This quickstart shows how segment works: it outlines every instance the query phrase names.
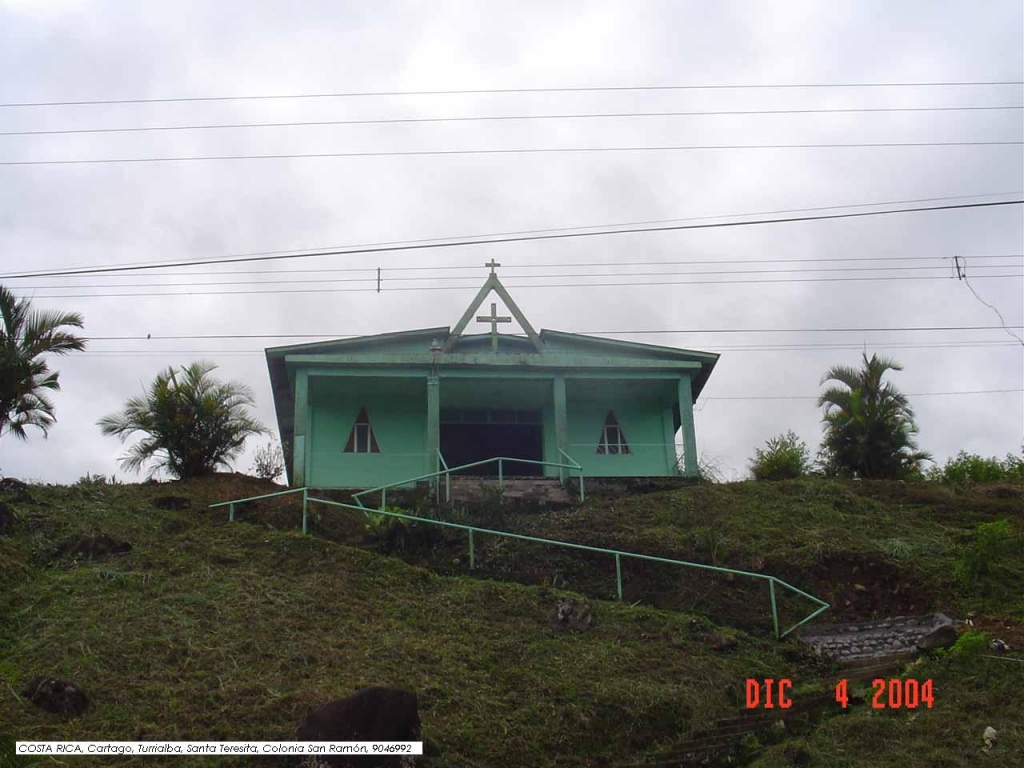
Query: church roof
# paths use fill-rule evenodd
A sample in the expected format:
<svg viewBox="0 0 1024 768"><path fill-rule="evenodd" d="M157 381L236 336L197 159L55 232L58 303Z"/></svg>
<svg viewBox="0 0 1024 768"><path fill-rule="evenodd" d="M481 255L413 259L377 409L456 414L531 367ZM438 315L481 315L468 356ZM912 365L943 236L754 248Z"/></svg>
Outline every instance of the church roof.
<svg viewBox="0 0 1024 768"><path fill-rule="evenodd" d="M492 273L454 328L443 326L267 348L265 352L272 386L280 434L283 441L290 442L294 431L294 369L301 367L371 367L376 370L397 370L404 367L471 368L479 369L585 371L689 371L693 373L692 395L695 402L719 358L719 354L547 329L534 330L493 271L498 264L491 261ZM512 319L498 316L492 303L490 316L479 316L476 321L491 324L490 333L470 334L463 333L473 316L491 292L497 293L523 329L523 335L499 333L496 326Z"/></svg>

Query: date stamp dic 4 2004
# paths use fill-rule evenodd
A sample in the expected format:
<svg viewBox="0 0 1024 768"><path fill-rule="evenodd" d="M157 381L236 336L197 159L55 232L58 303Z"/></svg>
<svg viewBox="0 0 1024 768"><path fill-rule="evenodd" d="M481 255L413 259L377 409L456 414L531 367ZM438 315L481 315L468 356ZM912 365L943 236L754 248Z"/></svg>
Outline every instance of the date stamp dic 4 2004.
<svg viewBox="0 0 1024 768"><path fill-rule="evenodd" d="M930 679L922 681L912 678L877 678L872 681L871 707L875 709L916 709L920 707L932 708L934 704L934 682ZM794 704L792 679L784 678L778 679L768 678L762 679L748 678L745 685L746 709L790 709ZM850 687L848 679L842 679L834 686L835 701L845 710L850 704Z"/></svg>

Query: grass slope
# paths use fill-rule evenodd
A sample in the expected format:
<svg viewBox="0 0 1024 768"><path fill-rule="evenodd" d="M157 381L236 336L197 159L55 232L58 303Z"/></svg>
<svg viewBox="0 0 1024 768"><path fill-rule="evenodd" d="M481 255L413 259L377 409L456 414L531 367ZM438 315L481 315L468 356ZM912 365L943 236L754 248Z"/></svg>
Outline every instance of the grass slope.
<svg viewBox="0 0 1024 768"><path fill-rule="evenodd" d="M581 766L634 757L701 722L735 713L744 675L794 674L772 643L743 637L737 650L721 656L708 646L716 632L705 621L670 612L596 602L593 629L583 634L556 634L546 624L554 592L463 577L442 577L404 563L312 537L245 524L231 525L200 507L210 500L228 498L235 489L208 484L176 484L170 492L194 499L192 510L162 512L149 503L168 487L32 488L33 503L20 503L17 534L2 544L5 561L22 563L0 601L5 620L0 648L0 717L5 731L20 738L189 739L287 739L310 708L369 684L406 686L419 694L426 738L440 751L434 766ZM37 672L77 681L91 697L94 705L82 718L63 721L20 701L13 693ZM92 562L50 561L54 542L67 536L101 531L135 544L130 554Z"/></svg>
<svg viewBox="0 0 1024 768"><path fill-rule="evenodd" d="M410 563L355 548L369 547L360 515L320 509L312 538L297 535L298 505L292 497L260 504L239 514L258 524L227 525L225 511L207 512L205 504L267 491L255 481L229 476L189 484L31 489L33 501L16 504L20 519L13 538L0 538L0 730L21 738L287 739L309 709L367 684L402 685L419 693L425 736L438 750L434 766L596 766L636 761L715 719L740 714L744 678L791 676L799 692L820 683L821 671L792 653L792 646L765 639L767 597L744 586L743 580L685 574L669 567L626 565L626 598L654 606L702 610L754 632L723 630L684 612L594 602L595 628L584 634L555 634L546 623L558 586L601 598L615 594L611 559L485 536L477 540L478 570L505 583L467 577L464 534L415 533L402 554ZM957 490L937 486L807 481L694 487L628 496L593 496L584 507L544 515L487 510L452 512L508 530L773 573L833 601L840 619L928 610L979 611L996 635L1024 646L1024 560L1016 550L983 582L966 589L953 579L954 564L979 523L1008 518L1018 535L1024 522L1024 487L1004 484ZM1023 664L987 659L976 651L917 663L907 674L935 681L935 708L910 712L878 712L859 699L845 716L826 719L818 727L747 744L745 763L760 768L807 766L1020 766L1024 761ZM37 672L73 678L91 694L95 705L81 720L61 721L18 700L13 691ZM93 562L52 559L53 544L68 535L101 532L133 542L131 554ZM192 499L191 510L155 510L150 500L171 493ZM982 756L981 732L990 725L999 731L998 748ZM712 649L724 633L740 640L727 654ZM807 607L789 603L787 613L794 619Z"/></svg>

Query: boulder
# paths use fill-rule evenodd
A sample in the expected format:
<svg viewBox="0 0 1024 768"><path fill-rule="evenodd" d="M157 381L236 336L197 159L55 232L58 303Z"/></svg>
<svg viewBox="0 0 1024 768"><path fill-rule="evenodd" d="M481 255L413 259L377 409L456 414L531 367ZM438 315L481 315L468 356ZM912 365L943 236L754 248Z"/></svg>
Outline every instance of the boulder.
<svg viewBox="0 0 1024 768"><path fill-rule="evenodd" d="M358 691L348 698L333 701L310 713L296 733L299 741L419 741L421 737L417 694L402 689L387 687L370 687ZM326 755L317 757L319 764L339 768L386 768L412 765L411 757Z"/></svg>
<svg viewBox="0 0 1024 768"><path fill-rule="evenodd" d="M88 700L83 690L74 683L46 676L35 676L29 683L22 694L26 699L40 708L53 713L72 717L81 715L88 706Z"/></svg>
<svg viewBox="0 0 1024 768"><path fill-rule="evenodd" d="M560 599L553 608L549 617L550 624L553 629L561 631L584 631L590 628L592 618L589 605L585 602L569 599Z"/></svg>
<svg viewBox="0 0 1024 768"><path fill-rule="evenodd" d="M91 559L96 559L113 554L126 553L132 549L132 545L128 542L118 541L106 534L99 534L85 537L71 537L62 541L57 545L56 552L57 556L69 555Z"/></svg>
<svg viewBox="0 0 1024 768"><path fill-rule="evenodd" d="M924 651L952 647L957 641L958 636L954 627L947 624L943 624L930 631L918 640L916 646L919 650Z"/></svg>

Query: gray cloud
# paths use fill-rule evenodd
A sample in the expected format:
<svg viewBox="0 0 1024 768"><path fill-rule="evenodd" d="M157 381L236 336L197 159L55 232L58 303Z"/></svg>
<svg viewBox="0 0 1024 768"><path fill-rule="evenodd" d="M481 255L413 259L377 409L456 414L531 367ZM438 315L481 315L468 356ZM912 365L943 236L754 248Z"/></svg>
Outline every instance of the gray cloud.
<svg viewBox="0 0 1024 768"><path fill-rule="evenodd" d="M929 3L787 4L522 4L306 4L300 17L288 4L226 2L210 7L70 2L0 4L0 66L11 75L0 87L0 101L338 91L693 83L866 82L1024 79L1019 3L935 6ZM516 230L1019 190L1024 184L1024 155L1019 147L949 147L282 160L92 166L0 167L0 269L134 262ZM357 126L0 138L0 160L509 147L1021 139L1021 111L757 116ZM1019 208L914 214L854 220L532 243L264 265L297 280L296 269L459 264L482 281L484 261L496 256L506 274L543 273L542 263L913 256L1024 252L1024 225ZM996 317L955 280L511 290L535 326L572 330L992 325ZM160 104L1 110L3 130L135 125L560 112L872 107L1020 103L1020 87L574 93ZM369 333L454 323L476 289L458 291L206 296L167 298L38 299L40 306L83 311L88 334ZM59 422L48 439L0 443L0 469L11 475L69 482L87 471L110 473L122 448L94 426L164 366L203 357L217 361L222 375L253 385L263 421L274 423L266 369L256 340L151 342L93 341L88 353L55 360L65 388L57 397ZM907 367L894 379L907 393L1024 387L1021 347L883 349L888 344L1008 339L994 331L940 334L698 335L629 337L724 353L705 396L815 395L822 372L834 363L856 363L857 349L742 352L728 346L767 342L842 343L890 354ZM961 448L988 454L1018 450L1024 436L1024 402L1019 394L915 398L923 446L942 459ZM705 401L697 417L698 445L730 472L741 472L756 443L790 427L814 445L821 430L813 401ZM1021 280L977 280L974 287L1014 325L1024 324ZM129 277L34 281L33 285L154 283L142 273Z"/></svg>

